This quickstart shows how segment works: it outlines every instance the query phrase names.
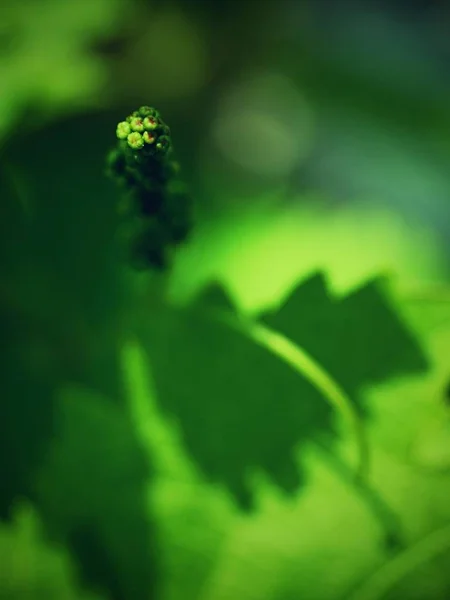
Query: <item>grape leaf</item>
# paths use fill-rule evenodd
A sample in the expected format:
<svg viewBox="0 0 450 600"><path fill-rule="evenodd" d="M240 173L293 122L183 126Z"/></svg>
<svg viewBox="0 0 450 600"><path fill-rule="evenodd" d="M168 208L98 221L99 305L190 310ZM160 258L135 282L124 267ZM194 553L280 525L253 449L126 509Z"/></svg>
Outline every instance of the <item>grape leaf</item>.
<svg viewBox="0 0 450 600"><path fill-rule="evenodd" d="M187 449L209 479L226 485L243 507L251 507L253 496L246 479L248 472L258 467L267 473L286 493L294 493L303 480L293 456L299 441L310 439L319 431L331 433L332 409L311 384L298 376L294 370L251 339L215 317L215 309L226 306L233 310L223 291L215 287L208 289L191 307L175 308L163 303L153 305L141 333L142 344L150 358L156 391L161 407L179 420Z"/></svg>
<svg viewBox="0 0 450 600"><path fill-rule="evenodd" d="M254 499L246 476L255 468L264 471L287 493L294 493L305 479L293 457L298 445L325 436L334 436L332 409L316 388L273 353L227 323L215 317L217 308L225 308L236 315L234 308L224 292L216 286L206 290L191 306L180 308L154 304L146 323L143 343L151 361L158 398L163 409L178 418L187 449L210 480L226 485L243 507L251 507ZM285 306L277 313L263 316L263 320L301 344L354 396L363 385L402 373L424 370L428 364L419 346L384 298L374 282L340 301L329 299L323 276L318 275L300 286Z"/></svg>
<svg viewBox="0 0 450 600"><path fill-rule="evenodd" d="M0 259L2 266L0 281L0 335L2 342L0 352L0 457L0 519L9 519L13 501L19 496L30 497L30 475L40 462L52 431L52 418L55 382L43 375L49 354L45 339L39 337L35 328L23 318L9 275L13 270L11 257L19 258L15 251L15 243L20 247L25 237L20 215L14 213L15 206L9 194L2 195L0 222L3 224L0 246ZM2 218L6 215L14 217L9 224L10 232Z"/></svg>
<svg viewBox="0 0 450 600"><path fill-rule="evenodd" d="M22 496L30 497L31 492L30 475L37 467L42 459L53 427L52 416L54 397L54 386L22 368L19 360L23 357L16 339L12 336L1 314L0 319L0 332L3 342L0 357L1 362L0 443L1 466L0 475L0 519L9 519L12 505L15 499Z"/></svg>
<svg viewBox="0 0 450 600"><path fill-rule="evenodd" d="M345 297L337 299L329 296L324 275L317 274L298 286L278 310L262 315L261 320L307 350L340 384L354 399L358 400L358 392L365 386L401 375L425 372L430 365L421 347L383 291L381 279L366 283Z"/></svg>
<svg viewBox="0 0 450 600"><path fill-rule="evenodd" d="M91 584L108 589L113 599L136 598L147 599L153 597L156 583L155 568L155 556L149 510L146 504L146 488L152 470L135 437L134 428L126 413L119 407L83 389L72 388L63 393L57 406L56 437L48 459L36 477L36 487L39 506L51 535L68 544L78 558L84 578Z"/></svg>

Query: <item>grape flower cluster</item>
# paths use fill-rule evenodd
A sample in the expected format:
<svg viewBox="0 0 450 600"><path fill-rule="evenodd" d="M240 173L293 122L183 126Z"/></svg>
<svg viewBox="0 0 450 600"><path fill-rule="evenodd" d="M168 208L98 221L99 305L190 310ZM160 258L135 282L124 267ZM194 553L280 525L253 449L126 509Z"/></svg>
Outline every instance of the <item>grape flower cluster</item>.
<svg viewBox="0 0 450 600"><path fill-rule="evenodd" d="M121 211L123 215L125 236L131 252L130 258L133 265L139 268L153 268L161 270L169 267L174 248L187 238L191 228L191 215L192 203L183 183L179 180L179 165L173 158L173 147L170 129L155 108L143 106L128 116L125 120L118 123L116 129L117 144L108 157L108 173L118 184L122 193Z"/></svg>

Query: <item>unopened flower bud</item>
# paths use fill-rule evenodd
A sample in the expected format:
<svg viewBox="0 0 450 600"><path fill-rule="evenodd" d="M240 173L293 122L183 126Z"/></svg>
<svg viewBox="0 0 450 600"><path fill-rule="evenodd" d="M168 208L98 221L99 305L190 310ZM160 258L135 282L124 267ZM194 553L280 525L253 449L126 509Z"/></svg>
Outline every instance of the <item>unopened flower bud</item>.
<svg viewBox="0 0 450 600"><path fill-rule="evenodd" d="M159 137L157 142L156 147L159 152L164 155L168 152L171 146L171 141L169 137L164 135L163 135Z"/></svg>
<svg viewBox="0 0 450 600"><path fill-rule="evenodd" d="M126 120L129 124L133 118L139 118L140 116L139 112L138 111L134 111L134 112L127 116L126 119Z"/></svg>
<svg viewBox="0 0 450 600"><path fill-rule="evenodd" d="M141 117L133 117L130 122L130 124L131 130L137 132L142 133L144 130L144 126L143 121Z"/></svg>
<svg viewBox="0 0 450 600"><path fill-rule="evenodd" d="M159 123L157 118L152 116L148 116L144 118L143 123L145 129L149 131L153 131L154 130L158 127Z"/></svg>
<svg viewBox="0 0 450 600"><path fill-rule="evenodd" d="M144 142L148 144L153 144L155 141L156 140L156 136L152 133L148 131L144 131L144 132L142 135Z"/></svg>
<svg viewBox="0 0 450 600"><path fill-rule="evenodd" d="M127 140L128 144L131 148L136 150L141 149L144 145L144 141L140 133L138 132L132 132L127 136Z"/></svg>
<svg viewBox="0 0 450 600"><path fill-rule="evenodd" d="M127 138L131 131L130 126L128 122L124 121L125 122L121 122L117 125L116 134L118 138L123 140Z"/></svg>
<svg viewBox="0 0 450 600"><path fill-rule="evenodd" d="M149 117L155 117L155 118L159 117L159 114L157 110L151 107L147 106L143 106L139 108L139 114L142 118Z"/></svg>

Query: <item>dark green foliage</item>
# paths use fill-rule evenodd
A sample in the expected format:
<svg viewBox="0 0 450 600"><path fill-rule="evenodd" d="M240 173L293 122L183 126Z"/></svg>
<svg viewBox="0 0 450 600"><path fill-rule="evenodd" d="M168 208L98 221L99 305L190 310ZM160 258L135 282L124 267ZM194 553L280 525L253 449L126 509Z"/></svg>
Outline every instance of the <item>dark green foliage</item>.
<svg viewBox="0 0 450 600"><path fill-rule="evenodd" d="M66 539L80 564L81 578L116 592L115 598L129 598L134 585L139 586L134 598L144 597L153 579L148 536L145 527L149 512L143 498L150 471L136 441L133 447L135 432L121 403L121 381L117 350L120 346L121 310L125 296L116 238L119 219L111 200L113 189L102 173L105 144L95 145L96 138L85 148L83 171L74 171L73 155L54 151L62 134L68 149L75 147L84 130L76 121L62 124L46 131L46 136L35 135L15 140L9 151L12 164L27 175L19 178L21 189L2 178L1 260L2 264L0 306L1 359L0 448L1 454L0 517L9 519L15 500L25 497L42 510L45 530L58 540ZM107 395L117 427L108 438L108 421L103 427L102 414L94 413L95 395L70 417L74 443L67 448L66 432L57 428L59 446L53 450L52 463L47 464L47 456L53 442L55 420L65 405L55 404L60 387L68 381L77 382ZM92 497L103 493L103 470L108 468L115 453L108 448L102 456L104 464L94 463L99 451L96 441L112 444L129 435L119 452L129 453L130 459L124 469L123 495L119 497L112 481L100 502L112 505L109 512L99 509ZM46 487L36 490L36 472L44 466ZM23 146L34 147L33 161L23 153ZM98 429L88 427L93 419L99 417ZM86 471L88 465L97 470L95 477ZM24 203L19 190L29 191ZM67 498L79 503L75 511ZM126 548L128 553L123 557L118 554ZM109 419L106 405L104 421ZM92 487L83 493L84 484Z"/></svg>
<svg viewBox="0 0 450 600"><path fill-rule="evenodd" d="M155 529L145 491L154 482L149 448L143 450L123 396L119 352L132 322L148 356L159 407L179 423L187 453L211 482L225 486L244 509L251 510L256 500L248 475L259 469L289 495L294 495L306 482L306 467L298 462L298 450L320 441L333 457L335 436L333 408L323 394L276 354L253 339L221 285L209 287L190 307L174 307L154 287L141 315L130 314L136 305L125 295L116 231L121 231L135 268L166 270L175 247L186 239L192 226L191 201L178 177L178 164L172 160L170 132L155 110L144 106L132 118L155 118L157 139L140 150L121 140L110 156L110 168L123 193L125 208L120 219L115 210L112 191L101 175L102 145L89 147L81 178L65 155L54 151L61 133L48 131L43 146L39 137L26 140L36 148L36 159L26 167L32 195L29 205L5 176L2 184L1 257L4 274L1 281L0 331L3 342L0 415L2 460L0 516L8 519L14 501L24 496L37 505L48 537L69 547L85 583L114 600L156 598L159 566ZM259 320L305 349L357 402L365 387L397 376L422 372L428 367L427 358L376 280L341 299L329 295L324 276L319 274L298 286L279 310L263 315ZM396 525L373 489L360 487L359 493L391 534ZM79 127L63 125L64 139L74 147ZM68 382L81 384L61 395ZM24 161L20 139L15 152Z"/></svg>
<svg viewBox="0 0 450 600"><path fill-rule="evenodd" d="M27 323L28 314L26 300L18 289L17 275L24 269L30 242L30 228L15 172L9 163L2 162L0 177L0 261L1 267L0 290L0 497L0 519L9 518L15 498L29 496L32 492L30 473L40 464L53 428L53 406L56 383L33 366L32 360L34 355L38 358L43 357L45 366L46 346L39 337L39 328L36 323Z"/></svg>
<svg viewBox="0 0 450 600"><path fill-rule="evenodd" d="M294 457L294 450L299 442L314 438L321 431L331 433L332 410L317 390L295 373L290 367L242 333L215 318L215 309L227 305L226 297L220 288L210 288L190 309L176 309L164 304L152 306L145 328L144 343L150 359L160 405L179 419L188 451L211 480L225 484L245 508L253 504L253 495L246 478L249 469L260 467L286 492L294 494L303 480Z"/></svg>
<svg viewBox="0 0 450 600"><path fill-rule="evenodd" d="M117 266L118 257L116 236L119 218L110 200L115 187L105 178L103 171L103 158L107 146L101 136L93 136L83 148L83 162L74 151L83 138L82 131L95 125L102 133L102 121L95 115L86 121L83 117L47 128L44 136L40 133L15 138L8 151L11 161L19 170L20 182L28 192L28 204L23 214L25 243L20 245L13 259L18 283L28 288L19 290L32 311L42 313L46 310L55 327L62 328L83 320L96 327L110 327L112 319L121 303L126 292L122 287ZM24 147L33 148L33 160L23 151ZM19 275L18 257L26 264ZM64 137L64 152L60 152L61 136Z"/></svg>
<svg viewBox="0 0 450 600"><path fill-rule="evenodd" d="M297 287L277 311L263 315L262 321L304 348L325 368L354 399L358 399L358 392L369 384L384 381L392 377L426 371L429 362L418 342L410 332L382 290L381 281L371 281L342 299L336 299L330 296L323 275L318 274Z"/></svg>
<svg viewBox="0 0 450 600"><path fill-rule="evenodd" d="M133 425L124 410L84 390L73 389L61 396L57 405L56 418L56 436L49 455L36 479L38 503L50 534L58 541L66 542L78 558L82 575L91 585L110 592L114 600L124 600L130 598L151 598L156 590L154 538L149 518L149 508L146 498L146 489L151 473L151 468L138 443Z"/></svg>
<svg viewBox="0 0 450 600"><path fill-rule="evenodd" d="M213 286L189 309L175 309L163 304L153 306L145 330L145 344L154 374L157 393L163 409L176 415L180 422L188 450L211 480L225 483L243 506L251 506L252 496L246 476L253 467L262 469L287 492L295 493L303 479L294 460L294 451L299 444L322 435L333 436L332 408L317 389L274 354L219 318L224 306L228 306L228 314L237 314L221 289ZM377 286L371 283L340 301L329 298L322 275L318 275L298 287L279 312L264 318L270 325L300 344L318 360L355 399L365 385L374 381L383 381L400 373L415 373L426 369L426 361L419 346L400 322Z"/></svg>
<svg viewBox="0 0 450 600"><path fill-rule="evenodd" d="M17 173L10 163L6 161L0 154L0 266L3 277L10 274L12 270L17 269L17 259L25 254L27 249L28 229L25 208L26 208L22 190L18 186L20 179L20 173ZM5 301L5 294L6 290L3 289L1 298Z"/></svg>
<svg viewBox="0 0 450 600"><path fill-rule="evenodd" d="M23 362L26 358L21 351L19 328L14 330L4 322L6 315L1 315L0 332L2 343L1 359L0 411L0 519L9 518L13 503L17 498L34 496L30 475L42 460L53 429L53 410L55 383L47 381L24 367Z"/></svg>

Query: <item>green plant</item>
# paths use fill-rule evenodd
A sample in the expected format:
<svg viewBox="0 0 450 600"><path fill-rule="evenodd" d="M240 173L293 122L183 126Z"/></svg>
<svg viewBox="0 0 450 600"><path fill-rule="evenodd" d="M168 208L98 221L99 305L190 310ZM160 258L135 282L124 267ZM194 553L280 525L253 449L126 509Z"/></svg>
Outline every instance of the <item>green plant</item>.
<svg viewBox="0 0 450 600"><path fill-rule="evenodd" d="M411 532L408 498L398 497L380 475L396 458L385 455L371 425L377 412L367 398L371 391L389 397L404 430L402 396L411 420L425 418L428 408L411 402L409 386L434 385L437 376L448 379L443 348L448 347L449 329L435 339L436 331L448 322L448 304L404 299L392 290L387 277L370 277L343 295L330 288L330 276L324 271L302 279L275 304L249 316L223 282L212 279L190 300L175 299L170 287L174 253L194 231L191 202L174 161L170 131L155 108L142 107L116 126L117 144L108 157L108 171L118 186L117 206L111 207L111 196L90 198L79 206L69 196L65 206L24 203L13 178L4 193L3 215L5 271L2 328L11 355L3 356L2 455L16 455L3 473L2 514L9 519L16 499L24 496L32 502L42 521L49 548L59 544L70 552L85 586L113 600L164 598L191 600L236 596L253 598L298 597L277 541L282 532L295 557L305 546L308 569L316 538L324 545L334 543L327 529L331 513L340 539L339 550L357 565L336 583L323 574L333 566L318 560L315 588L303 572L310 599L344 597L381 563L389 564L355 591L355 598L381 598L419 564L444 554L448 546L448 527L421 543L420 537L431 529L427 523ZM75 213L73 238L56 235L70 210ZM107 221L104 237L89 239L86 223ZM348 530L355 520L356 553ZM26 546L21 547L18 560L25 565ZM46 255L43 242L56 236ZM31 426L22 417L34 409ZM395 462L403 480L414 485ZM25 272L29 286L20 287ZM65 258L57 263L57 248Z"/></svg>
<svg viewBox="0 0 450 600"><path fill-rule="evenodd" d="M165 124L159 112L149 106L143 106L117 125L116 132L118 140L117 147L110 153L108 161L109 172L123 189L123 204L121 208L126 220L126 231L125 235L131 246L131 258L135 267L165 269L170 265L170 256L173 246L185 240L191 227L191 201L182 183L178 180L179 164L172 159L173 149L170 128Z"/></svg>

